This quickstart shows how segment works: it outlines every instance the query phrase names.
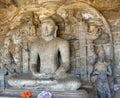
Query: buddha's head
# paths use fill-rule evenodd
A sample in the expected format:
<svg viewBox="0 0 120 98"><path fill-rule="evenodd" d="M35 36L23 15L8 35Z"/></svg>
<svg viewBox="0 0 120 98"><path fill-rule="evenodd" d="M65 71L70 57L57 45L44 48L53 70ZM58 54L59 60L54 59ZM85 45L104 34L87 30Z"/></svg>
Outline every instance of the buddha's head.
<svg viewBox="0 0 120 98"><path fill-rule="evenodd" d="M58 28L54 21L50 18L46 19L41 22L41 34L43 38L46 37L47 37L51 36L56 37L56 33Z"/></svg>

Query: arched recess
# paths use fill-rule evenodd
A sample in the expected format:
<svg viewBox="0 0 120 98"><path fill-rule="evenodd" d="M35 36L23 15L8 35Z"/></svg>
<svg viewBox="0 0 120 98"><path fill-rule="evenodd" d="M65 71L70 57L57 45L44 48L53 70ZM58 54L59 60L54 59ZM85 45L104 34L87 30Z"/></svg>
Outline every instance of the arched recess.
<svg viewBox="0 0 120 98"><path fill-rule="evenodd" d="M95 47L96 47L102 44L103 47L105 51L107 59L113 59L112 39L112 36L111 31L109 25L106 20L101 13L91 6L85 3L81 2L74 2L76 3L68 4L62 3L59 5L51 6L53 8L49 9L47 8L50 7L50 6L46 6L52 3L31 4L33 5L31 5L21 6L10 19L10 23L9 27L12 29L21 24L21 20L26 14L31 17L35 20L35 26L40 25L40 20L41 20L48 17L53 17L54 19L55 20L59 22L57 23L61 23L61 29L58 30L61 31L62 29L62 32L59 32L60 37L62 37L70 42L71 48L71 64L72 68L70 72L79 76L83 79L83 80L88 81L88 63L87 61L89 53L88 47L90 46L87 42L86 36L87 34L87 32L82 32L82 30L86 29L91 23L95 23L93 24L97 26L95 27L99 27L102 29L102 33L101 36L100 36L94 40L94 44L91 46ZM80 12L80 14L83 20L84 20L83 25L80 20L79 22L76 18L75 15L77 12ZM67 14L71 20L73 20L75 19L75 23L74 25L74 21L72 23L72 27L69 23L66 27L67 22L66 20ZM64 27L69 29L69 25L71 27L70 30L70 32L65 33ZM24 52L24 55L28 55L27 57L23 56L25 57L25 63L26 61L26 57L27 59L29 58L29 54L26 54L26 52ZM71 16L70 17L69 11L72 11L73 16ZM78 29L76 33L75 30L76 28L73 27L77 27ZM29 60L27 65L24 66L29 66ZM80 29L81 31L81 32L79 31ZM29 69L27 68L26 68L27 70ZM73 14L74 12L75 14ZM85 25L84 23L85 21ZM65 27L64 25L65 23ZM104 38L104 42L103 40ZM95 49L96 51L96 48Z"/></svg>

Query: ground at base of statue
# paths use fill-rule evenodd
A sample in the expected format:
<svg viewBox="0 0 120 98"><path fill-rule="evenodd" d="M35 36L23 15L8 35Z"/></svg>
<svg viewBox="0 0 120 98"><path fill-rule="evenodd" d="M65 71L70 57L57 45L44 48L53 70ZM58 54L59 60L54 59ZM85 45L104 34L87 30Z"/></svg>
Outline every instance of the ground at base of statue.
<svg viewBox="0 0 120 98"><path fill-rule="evenodd" d="M81 89L82 90L72 91L50 91L52 94L52 98L93 98L93 92L92 94L91 90L87 90L89 91L85 90ZM5 89L5 91L0 93L0 98L20 98L20 94L25 91L28 91L32 93L32 97L29 98L37 98L37 95L42 91L37 90L31 91L33 90L28 90L20 89L8 88L10 89Z"/></svg>

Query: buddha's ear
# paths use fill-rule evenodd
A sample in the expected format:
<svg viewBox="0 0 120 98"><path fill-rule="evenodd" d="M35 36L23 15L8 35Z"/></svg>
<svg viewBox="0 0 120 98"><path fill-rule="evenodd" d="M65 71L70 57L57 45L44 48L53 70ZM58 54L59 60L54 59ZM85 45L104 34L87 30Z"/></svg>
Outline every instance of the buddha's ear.
<svg viewBox="0 0 120 98"><path fill-rule="evenodd" d="M57 34L58 26L55 26L54 38L55 37L57 37Z"/></svg>

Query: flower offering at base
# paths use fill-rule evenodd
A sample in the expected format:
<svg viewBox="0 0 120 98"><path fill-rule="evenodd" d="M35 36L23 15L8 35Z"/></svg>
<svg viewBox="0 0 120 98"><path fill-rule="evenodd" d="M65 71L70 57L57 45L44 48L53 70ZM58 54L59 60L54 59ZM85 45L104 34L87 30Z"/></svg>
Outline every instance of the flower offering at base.
<svg viewBox="0 0 120 98"><path fill-rule="evenodd" d="M20 97L21 95L21 98L30 98L32 95L32 93L28 91L21 93Z"/></svg>
<svg viewBox="0 0 120 98"><path fill-rule="evenodd" d="M50 92L46 91L43 91L39 94L38 94L37 98L52 98L52 94Z"/></svg>

